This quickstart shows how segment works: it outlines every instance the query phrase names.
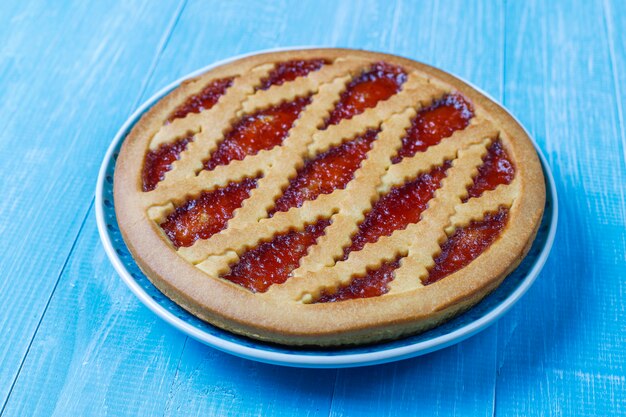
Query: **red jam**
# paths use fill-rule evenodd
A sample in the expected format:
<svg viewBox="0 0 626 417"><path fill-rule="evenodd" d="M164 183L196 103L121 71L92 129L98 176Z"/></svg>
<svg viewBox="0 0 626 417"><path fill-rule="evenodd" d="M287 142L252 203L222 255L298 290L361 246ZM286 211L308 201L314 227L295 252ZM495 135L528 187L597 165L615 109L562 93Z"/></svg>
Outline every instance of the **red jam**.
<svg viewBox="0 0 626 417"><path fill-rule="evenodd" d="M237 183L231 183L226 187L207 192L202 192L199 197L189 201L179 207L160 225L175 247L190 247L197 239L207 239L216 233L224 229L228 220L232 218L235 210L241 207L243 201L249 197L250 191L256 187L258 180L249 178Z"/></svg>
<svg viewBox="0 0 626 417"><path fill-rule="evenodd" d="M300 207L306 200L313 200L321 194L328 194L337 189L343 189L354 178L354 173L360 166L377 135L378 130L368 130L366 133L332 148L318 155L305 163L304 167L299 170L296 177L292 179L289 186L281 197L276 201L275 206L270 212L270 216L279 211L286 211L293 207Z"/></svg>
<svg viewBox="0 0 626 417"><path fill-rule="evenodd" d="M371 69L363 73L348 84L346 90L342 93L339 101L327 120L325 124L326 127L337 124L343 119L349 119L356 115L362 113L365 109L373 107L380 101L385 100L400 91L402 84L406 81L407 77L405 71L401 68L384 62L374 63Z"/></svg>
<svg viewBox="0 0 626 417"><path fill-rule="evenodd" d="M394 164L399 162L405 157L409 157L414 155L418 152L423 152L429 147L437 144L443 139L452 135L455 131L463 129L469 124L470 120L473 116L473 110L471 105L464 97L459 94L452 94L444 97L428 107L420 110L412 122L412 126L408 129L407 134L402 140L402 146L395 157L391 160Z"/></svg>
<svg viewBox="0 0 626 417"><path fill-rule="evenodd" d="M226 165L233 160L242 160L249 155L254 155L263 150L269 149L281 144L301 112L311 101L310 97L302 97L294 100L270 107L242 117L219 144L209 159L204 162L205 169L211 170L220 165Z"/></svg>
<svg viewBox="0 0 626 417"><path fill-rule="evenodd" d="M266 90L275 85L281 85L286 82L291 81L299 77L305 76L311 72L319 70L323 65L331 63L330 61L323 59L313 59L309 60L294 60L278 63L272 71L268 75L268 77L262 80L258 89L261 90Z"/></svg>
<svg viewBox="0 0 626 417"><path fill-rule="evenodd" d="M193 140L193 136L183 138L179 139L172 143L165 143L160 145L156 150L150 151L146 154L142 173L143 191L145 192L154 190L159 182L163 180L166 172L170 170L173 162L178 159L181 152L186 149L188 143Z"/></svg>
<svg viewBox="0 0 626 417"><path fill-rule="evenodd" d="M204 110L208 110L216 104L219 99L232 84L234 78L225 78L212 81L202 91L195 95L189 97L184 103L174 110L168 119L168 123L178 118L183 118L190 113L199 113Z"/></svg>
<svg viewBox="0 0 626 417"><path fill-rule="evenodd" d="M401 186L393 188L390 192L379 199L373 206L359 226L359 230L353 238L351 246L344 248L344 260L348 257L349 252L361 250L366 244L375 242L382 236L389 236L396 230L405 228L410 224L419 222L422 212L426 209L428 201L433 197L435 191L440 187L440 183L446 175L446 171L452 164L448 161L441 166L434 168L431 172L422 174L414 180Z"/></svg>
<svg viewBox="0 0 626 417"><path fill-rule="evenodd" d="M464 200L464 202L470 198L479 197L485 191L494 189L501 184L510 184L514 177L515 171L514 167L502 145L501 140L496 140L490 146L486 155L483 159L483 163L478 169L478 174L474 179L473 185L468 190L468 195Z"/></svg>
<svg viewBox="0 0 626 417"><path fill-rule="evenodd" d="M255 248L249 250L242 254L238 262L232 266L230 272L221 277L256 292L266 292L271 285L285 282L290 276L291 272L299 266L299 260L306 255L309 247L314 244L319 237L323 235L325 228L330 224L330 220L322 219L316 223L308 226L302 231L291 231L274 237L271 241L262 243Z"/></svg>
<svg viewBox="0 0 626 417"><path fill-rule="evenodd" d="M431 269L427 278L423 283L427 285L431 284L461 269L466 266L475 259L495 241L506 224L509 209L501 208L498 212L487 214L482 221L472 222L467 226L456 230L441 247L442 251L435 260L435 266Z"/></svg>
<svg viewBox="0 0 626 417"><path fill-rule="evenodd" d="M321 303L341 301L350 299L376 297L384 294L389 291L388 285L394 278L394 271L400 266L400 260L385 263L375 270L371 271L368 270L365 276L356 278L347 286L339 288L335 293L330 294L323 292L321 296L315 303Z"/></svg>

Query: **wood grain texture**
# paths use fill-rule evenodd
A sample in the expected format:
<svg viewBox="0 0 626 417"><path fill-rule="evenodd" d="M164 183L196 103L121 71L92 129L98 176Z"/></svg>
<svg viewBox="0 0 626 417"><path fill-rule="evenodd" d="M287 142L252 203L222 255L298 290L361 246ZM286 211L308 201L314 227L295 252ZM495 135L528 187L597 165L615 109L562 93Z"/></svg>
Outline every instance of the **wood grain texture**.
<svg viewBox="0 0 626 417"><path fill-rule="evenodd" d="M305 369L278 367L240 359L208 347L188 338L180 364L167 401L164 416L197 415L226 416L328 416L335 380L336 370L320 369Z"/></svg>
<svg viewBox="0 0 626 417"><path fill-rule="evenodd" d="M2 416L93 415L337 416L350 415L617 415L626 413L626 312L624 272L626 252L626 141L624 121L626 73L626 4L616 0L533 2L384 2L373 0L358 2L279 1L256 4L241 0L159 4L141 1L68 4L55 10L37 2L6 2L0 9L0 120L4 127L0 140L0 188L8 197L0 201L0 239L2 243L0 293L0 400ZM560 228L551 258L531 291L495 326L463 343L419 358L374 367L336 371L281 368L236 358L189 340L143 308L114 272L100 245L90 204L97 168L113 134L138 103L168 82L209 63L240 53L273 47L308 44L364 48L395 53L427 62L464 77L501 100L527 126L545 152L554 170L560 195Z"/></svg>
<svg viewBox="0 0 626 417"><path fill-rule="evenodd" d="M141 415L153 415L162 414L184 345L185 337L145 309L121 281L109 263L99 242L93 210L90 210L88 219L73 250L71 258L61 277L3 413L4 416L42 416Z"/></svg>
<svg viewBox="0 0 626 417"><path fill-rule="evenodd" d="M3 337L0 346L0 404L4 404L13 383L91 203L100 156L117 129L134 107L168 23L175 13L176 5L156 8L148 1L105 3L73 2L57 8L50 8L42 1L17 2L3 2L0 66L1 81L0 120L2 127L0 181L3 198L0 203L0 232L2 243L0 294L0 329Z"/></svg>
<svg viewBox="0 0 626 417"><path fill-rule="evenodd" d="M626 182L622 135L615 91L616 83L607 34L607 20L615 26L618 13L610 12L599 3L581 1L574 4L509 2L507 12L507 56L505 105L513 111L530 130L545 151L555 174L561 204L558 234L549 263L524 301L499 322L499 348L496 410L504 415L535 416L575 415L579 416L622 415L626 410L626 354L624 295L624 267L625 245L624 186Z"/></svg>

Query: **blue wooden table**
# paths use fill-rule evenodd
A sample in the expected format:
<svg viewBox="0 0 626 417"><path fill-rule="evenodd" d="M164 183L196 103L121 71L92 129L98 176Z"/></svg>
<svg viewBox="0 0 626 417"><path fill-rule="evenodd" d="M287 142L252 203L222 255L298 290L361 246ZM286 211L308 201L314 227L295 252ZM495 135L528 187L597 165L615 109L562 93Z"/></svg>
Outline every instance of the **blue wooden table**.
<svg viewBox="0 0 626 417"><path fill-rule="evenodd" d="M76 0L52 6L44 0L3 0L0 9L0 404L1 416L177 415L374 415L592 416L626 414L626 10L623 0L515 1L356 2L286 1L278 2L113 0L90 2ZM391 364L356 369L324 370L283 368L232 357L190 340L148 311L123 284L104 254L96 229L93 200L97 171L106 149L118 128L138 105L170 81L214 61L245 52L290 45L321 45L363 48L395 53L426 62L468 79L504 103L531 132L551 163L560 197L559 230L550 259L530 292L494 326L462 343L428 355Z"/></svg>

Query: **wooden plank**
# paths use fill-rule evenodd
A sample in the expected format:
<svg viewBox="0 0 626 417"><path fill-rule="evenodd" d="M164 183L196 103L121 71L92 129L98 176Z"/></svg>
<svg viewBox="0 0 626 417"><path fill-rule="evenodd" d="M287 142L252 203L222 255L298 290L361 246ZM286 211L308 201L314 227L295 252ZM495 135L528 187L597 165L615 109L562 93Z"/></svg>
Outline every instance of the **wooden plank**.
<svg viewBox="0 0 626 417"><path fill-rule="evenodd" d="M158 410L178 414L178 410L212 407L239 415L240 411L252 408L255 401L267 404L261 408L277 413L281 410L302 410L314 415L327 415L334 381L334 371L311 371L308 375L300 371L263 365L235 358L203 346L188 349L171 394L167 396L180 355L183 338L139 305L112 270L104 258L90 219L70 259L67 273L63 275L28 355L6 408L5 415L46 415L51 410L60 415L90 415L101 409L110 410L111 414L153 414ZM229 39L215 38L215 33L225 32L231 23L217 18L226 15L199 3L186 10L177 26L184 28L184 36L171 39L156 68L160 74L165 74L162 81L151 82L146 91L150 92L177 77L176 71L188 72L208 63L205 56L188 49L190 39L204 39L204 50L219 50L219 43ZM197 399L197 405L188 404L196 391L229 379L240 388L239 402L232 399L233 391L216 391L216 395ZM281 381L300 395L293 394L294 401L286 401L283 393L264 385L263 374ZM81 280L75 270L81 270L80 276L93 276L105 282L106 290L94 292L92 283ZM194 373L193 364L200 363L201 378L186 379L186 371ZM64 323L64 319L71 311L76 311L70 324ZM207 353L221 366L212 365L203 357ZM250 381L249 375L255 372L261 376L255 381ZM97 310L81 308L85 305L99 306ZM251 9L249 22L255 21ZM119 351L129 345L130 351ZM226 54L242 52L226 50ZM149 336L132 337L136 333ZM94 258L100 261L92 264Z"/></svg>
<svg viewBox="0 0 626 417"><path fill-rule="evenodd" d="M90 209L88 218L52 298L2 415L7 416L32 416L151 415L162 414L185 341L184 335L164 323L142 305L123 283L108 261L99 241L94 212Z"/></svg>
<svg viewBox="0 0 626 417"><path fill-rule="evenodd" d="M461 344L421 358L371 368L342 370L338 374L337 385L332 404L331 415L375 415L380 416L429 415L478 415L491 416L493 412L497 334L494 327ZM365 37L369 27L380 27L383 22L395 22L379 34L382 43L367 45L374 49L383 49L429 63L470 80L497 98L502 97L502 83L504 44L503 9L497 4L484 1L473 3L457 1L416 7L401 3L380 13L375 21L362 21L358 26L343 29L358 39Z"/></svg>
<svg viewBox="0 0 626 417"><path fill-rule="evenodd" d="M626 12L626 3L619 1L611 1L605 0L603 3L603 9L607 33L609 52L611 64L613 83L617 100L617 116L619 121L620 135L619 135L622 160L626 163L626 121L625 117L626 99L626 42L624 42L626 30L626 22L623 18ZM624 191L622 186L621 200L619 201L622 212L626 214L626 200Z"/></svg>
<svg viewBox="0 0 626 417"><path fill-rule="evenodd" d="M214 62L240 54L272 48L308 45L317 46L358 47L382 50L379 37L385 26L377 15L385 10L386 6L372 2L360 4L344 1L339 4L311 1L286 2L281 5L272 2L253 4L244 0L224 2L216 2L210 5L200 1L190 1L185 10L192 10L193 16L184 15L185 22L178 25L163 53L162 59L168 65L158 65L149 85L149 89L156 90L175 79ZM347 33L345 29L373 22L377 23L375 28L362 28L362 34ZM364 20L367 15L369 22Z"/></svg>
<svg viewBox="0 0 626 417"><path fill-rule="evenodd" d="M618 82L614 75L624 70L623 25L624 5L616 1L604 10L600 1L578 1L572 4L536 1L507 3L507 22L506 104L529 128L546 152L555 175L560 196L559 229L553 251L546 268L525 298L500 324L496 414L502 415L537 416L575 415L580 416L623 415L626 408L626 338L626 312L624 270L624 258L626 251L626 222L623 187L626 182L623 141L623 128L620 124L615 88ZM613 65L607 34L607 20L615 58L619 58L617 70Z"/></svg>
<svg viewBox="0 0 626 417"><path fill-rule="evenodd" d="M0 235L2 239L0 294L0 332L4 336L0 348L0 407L5 401L64 266L90 204L100 159L116 130L136 104L154 56L164 41L164 32L175 13L177 4L158 6L151 1L93 3L77 1L53 8L41 1L2 3L2 53L0 57L0 123L3 127L0 142L0 188L4 192L0 204Z"/></svg>
<svg viewBox="0 0 626 417"><path fill-rule="evenodd" d="M454 415L467 416L492 416L493 407L495 346L490 344L497 334L494 330L488 330L483 333L454 346L420 357L390 364L340 371L334 396L331 416L408 416L419 415L450 416Z"/></svg>
<svg viewBox="0 0 626 417"><path fill-rule="evenodd" d="M199 415L244 417L245 416L327 416L335 378L336 370L289 368L263 364L235 357L207 347L192 339L188 339L174 383L170 392L164 416Z"/></svg>

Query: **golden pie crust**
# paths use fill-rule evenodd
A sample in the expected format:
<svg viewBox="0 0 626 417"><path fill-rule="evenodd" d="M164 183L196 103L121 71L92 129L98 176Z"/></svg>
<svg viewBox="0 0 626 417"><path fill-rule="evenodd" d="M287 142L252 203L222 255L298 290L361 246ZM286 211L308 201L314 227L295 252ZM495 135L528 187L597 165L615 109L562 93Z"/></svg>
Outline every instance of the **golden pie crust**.
<svg viewBox="0 0 626 417"><path fill-rule="evenodd" d="M219 327L257 339L284 344L325 346L377 342L427 330L470 308L498 286L526 255L536 234L544 208L545 194L543 171L533 146L523 128L501 107L470 86L447 73L421 63L391 55L347 49L315 49L259 54L224 64L184 83L153 106L134 127L125 141L117 161L114 182L115 209L124 239L140 268L164 294L196 316ZM267 217L267 213L305 159L368 129L381 126L381 132L348 186L304 203L301 207ZM423 213L420 221L351 253L345 261L339 260L365 213L381 194L448 160L455 159L440 187ZM242 252L285 231L300 230L324 216L333 220L285 283L272 285L267 292L254 292L221 278ZM262 179L223 231L176 251L159 225L174 208L204 190L208 190L263 173ZM312 93L312 100L291 129L283 144L209 171L201 169L203 162L240 115ZM449 92L458 92L472 102L475 115L468 126L436 145L392 165L390 161L416 112ZM442 244L454 231L503 206L508 208L508 220L498 239L467 266L430 285L421 284ZM322 130L318 129L349 81L373 63L382 61L404 68L409 75L400 92L357 115ZM324 291L331 291L387 261L395 260L400 253L404 256L386 295L325 303L311 303ZM498 137L515 166L515 180L462 203L490 143ZM142 169L146 152L191 133L196 135L154 191L142 191ZM191 95L198 93L209 81L235 76L232 85L211 109L166 123L167 117ZM325 58L333 62L305 76L265 90L254 89L278 61Z"/></svg>

